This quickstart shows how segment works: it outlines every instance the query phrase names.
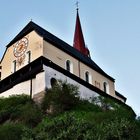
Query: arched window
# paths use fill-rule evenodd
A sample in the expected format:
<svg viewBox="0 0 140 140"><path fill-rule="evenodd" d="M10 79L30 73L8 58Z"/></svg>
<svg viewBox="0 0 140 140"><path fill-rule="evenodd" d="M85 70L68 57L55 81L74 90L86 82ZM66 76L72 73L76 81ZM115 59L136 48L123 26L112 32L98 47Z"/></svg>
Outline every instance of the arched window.
<svg viewBox="0 0 140 140"><path fill-rule="evenodd" d="M73 65L71 61L69 60L67 60L65 66L66 64L65 68L66 66L66 70L72 73L73 73Z"/></svg>
<svg viewBox="0 0 140 140"><path fill-rule="evenodd" d="M85 74L85 81L91 84L92 84L92 77L88 71L86 71Z"/></svg>
<svg viewBox="0 0 140 140"><path fill-rule="evenodd" d="M109 94L109 84L106 82L103 83L104 92Z"/></svg>
<svg viewBox="0 0 140 140"><path fill-rule="evenodd" d="M107 92L107 83L105 82L103 83L104 91L106 94Z"/></svg>
<svg viewBox="0 0 140 140"><path fill-rule="evenodd" d="M89 72L87 70L85 73L85 81L89 83Z"/></svg>
<svg viewBox="0 0 140 140"><path fill-rule="evenodd" d="M57 83L57 80L55 78L51 78L50 81L52 89Z"/></svg>

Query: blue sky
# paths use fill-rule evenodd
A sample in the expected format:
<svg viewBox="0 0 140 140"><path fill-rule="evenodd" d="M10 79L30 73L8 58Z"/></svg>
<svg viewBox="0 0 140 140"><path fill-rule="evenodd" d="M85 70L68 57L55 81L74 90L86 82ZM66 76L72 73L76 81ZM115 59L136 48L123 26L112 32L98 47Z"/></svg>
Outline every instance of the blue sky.
<svg viewBox="0 0 140 140"><path fill-rule="evenodd" d="M127 104L131 106L138 115L140 115L140 91L139 87L140 71L140 61L139 63L140 55L140 1L138 0L79 0L79 12L84 35L86 44L90 50L91 56L94 61L107 73L116 79L116 90L122 94L127 97ZM73 39L76 16L76 5L75 7L76 0L67 1L65 0L26 0L22 1L16 0L11 1L7 0L1 0L0 7L0 58L2 57L5 47L21 30L32 19L36 23L47 30L60 38L71 45L73 44Z"/></svg>

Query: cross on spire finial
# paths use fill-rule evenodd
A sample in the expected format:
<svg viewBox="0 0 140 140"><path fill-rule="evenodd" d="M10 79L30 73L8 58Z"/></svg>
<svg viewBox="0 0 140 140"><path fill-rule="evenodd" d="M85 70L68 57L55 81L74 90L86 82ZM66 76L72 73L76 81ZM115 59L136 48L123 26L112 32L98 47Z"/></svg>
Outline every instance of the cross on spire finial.
<svg viewBox="0 0 140 140"><path fill-rule="evenodd" d="M76 4L75 4L77 8L76 21L75 30L73 43L73 47L83 54L83 55L88 56L89 56L89 51L85 44L84 38L81 25L80 20L79 14L78 11L78 7L79 9L78 4L79 4L78 0L77 0Z"/></svg>
<svg viewBox="0 0 140 140"><path fill-rule="evenodd" d="M76 10L79 10L79 1L76 2L76 8L77 6Z"/></svg>

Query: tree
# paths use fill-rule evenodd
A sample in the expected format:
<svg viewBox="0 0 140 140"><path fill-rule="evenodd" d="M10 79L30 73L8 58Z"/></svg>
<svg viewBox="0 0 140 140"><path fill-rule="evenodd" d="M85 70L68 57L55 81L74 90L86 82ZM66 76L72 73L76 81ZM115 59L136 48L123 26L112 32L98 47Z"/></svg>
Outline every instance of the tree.
<svg viewBox="0 0 140 140"><path fill-rule="evenodd" d="M43 110L47 111L47 113L57 113L70 110L71 109L78 103L79 99L79 94L78 87L72 84L68 83L66 82L68 81L63 81L65 82L58 80L60 81L55 82L55 85L51 86L53 87L49 89L46 91L46 94L42 103L42 106Z"/></svg>

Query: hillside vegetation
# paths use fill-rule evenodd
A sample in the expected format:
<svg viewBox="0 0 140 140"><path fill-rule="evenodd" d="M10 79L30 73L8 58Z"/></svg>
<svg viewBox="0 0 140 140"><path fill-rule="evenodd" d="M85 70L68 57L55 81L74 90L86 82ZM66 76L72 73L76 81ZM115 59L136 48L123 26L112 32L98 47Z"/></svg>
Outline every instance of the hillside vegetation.
<svg viewBox="0 0 140 140"><path fill-rule="evenodd" d="M123 105L116 102L110 99L102 97L93 97L90 102L84 100L80 100L78 95L79 95L78 87L69 83L60 81L60 82L55 84L51 89L48 89L46 94L41 104L38 105L31 99L26 95L19 95L11 96L8 98L0 98L0 140L140 140L140 119L135 119L134 112Z"/></svg>

